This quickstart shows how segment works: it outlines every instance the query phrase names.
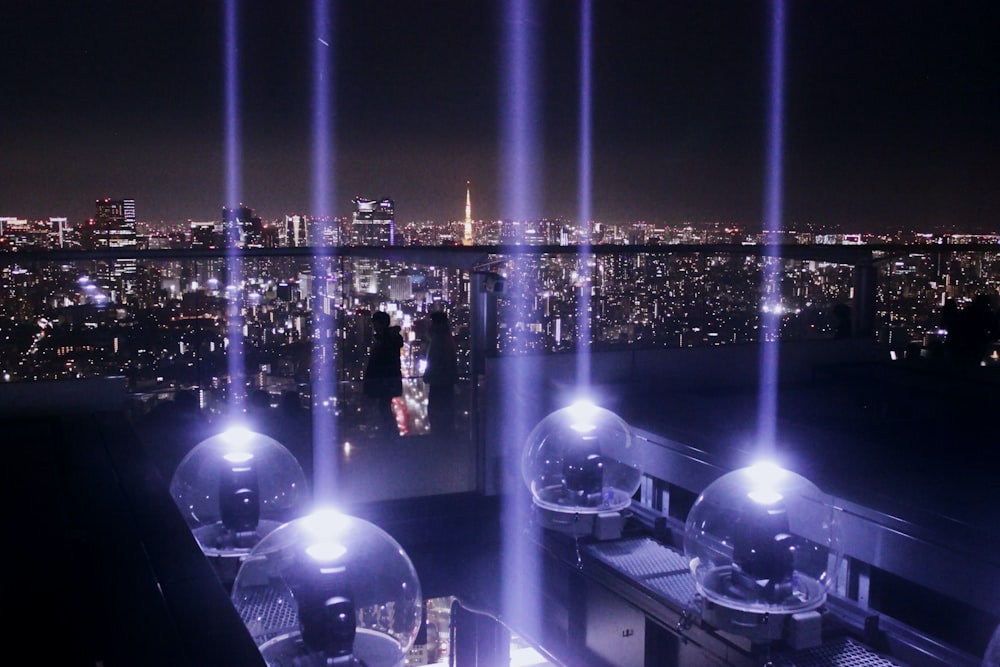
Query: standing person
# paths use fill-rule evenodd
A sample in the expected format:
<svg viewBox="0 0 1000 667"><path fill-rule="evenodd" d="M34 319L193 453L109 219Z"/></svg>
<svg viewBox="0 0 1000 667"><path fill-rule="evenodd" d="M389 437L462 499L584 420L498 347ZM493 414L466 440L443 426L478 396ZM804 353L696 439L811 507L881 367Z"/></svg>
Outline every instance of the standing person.
<svg viewBox="0 0 1000 667"><path fill-rule="evenodd" d="M430 326L428 330L429 343L423 380L428 386L428 418L432 434L449 435L454 431L455 407L455 385L458 379L457 352L449 321L444 311L434 311L430 317Z"/></svg>
<svg viewBox="0 0 1000 667"><path fill-rule="evenodd" d="M372 317L374 333L372 346L364 378L364 393L375 401L377 424L378 428L399 434L392 408L392 398L402 394L401 351L404 343L399 326L390 326L390 318L387 312L377 310Z"/></svg>
<svg viewBox="0 0 1000 667"><path fill-rule="evenodd" d="M835 330L834 337L838 339L852 338L852 331L851 310L850 306L843 302L839 302L833 306L833 313L835 321Z"/></svg>
<svg viewBox="0 0 1000 667"><path fill-rule="evenodd" d="M989 353L991 344L1000 334L1000 326L990 304L990 297L986 294L980 293L967 305L953 315L953 325L949 328L945 341L952 362L960 366L976 367L980 366Z"/></svg>

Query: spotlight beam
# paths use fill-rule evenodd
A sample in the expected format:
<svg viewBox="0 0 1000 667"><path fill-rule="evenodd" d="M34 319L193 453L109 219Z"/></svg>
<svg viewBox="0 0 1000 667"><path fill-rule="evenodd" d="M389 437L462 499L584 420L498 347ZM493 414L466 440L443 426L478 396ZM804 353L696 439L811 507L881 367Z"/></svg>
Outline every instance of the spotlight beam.
<svg viewBox="0 0 1000 667"><path fill-rule="evenodd" d="M226 209L232 212L240 206L242 183L241 127L239 90L240 84L238 55L239 49L239 29L238 0L226 0L224 21L225 37L224 41L225 85L225 155ZM230 382L230 394L229 399L231 408L242 402L245 391L242 319L240 315L242 311L243 268L238 243L239 235L237 225L224 220L228 272L227 285L234 287L226 290L229 299L227 317L228 348L226 352Z"/></svg>
<svg viewBox="0 0 1000 667"><path fill-rule="evenodd" d="M781 229L782 221L782 206L783 98L784 92L785 10L784 0L772 0L771 13L770 93L768 119L768 147L766 171L764 235L766 240L769 235ZM758 404L758 422L757 441L763 455L772 453L775 445L776 391L781 314L779 308L762 308L761 313L762 325ZM762 264L762 292L765 303L770 299L780 302L780 282L782 262L778 257L775 243L767 243Z"/></svg>
<svg viewBox="0 0 1000 667"><path fill-rule="evenodd" d="M311 243L316 250L313 262L314 283L322 292L316 300L317 307L313 309L313 334L311 368L312 388L313 482L314 494L318 502L335 502L339 459L335 413L336 338L333 334L334 328L333 304L336 285L334 266L326 243ZM334 115L332 101L335 88L333 61L334 40L329 1L315 0L313 7L314 25L313 60L313 114L312 195L314 218L311 223L310 233L323 235L332 215L331 205L333 188L333 142L331 131Z"/></svg>
<svg viewBox="0 0 1000 667"><path fill-rule="evenodd" d="M515 235L522 235L524 226L537 216L539 175L537 154L539 143L535 129L539 124L536 63L538 62L536 43L540 28L535 14L536 4L531 0L505 0L501 17L504 60L501 118L502 194L503 214L515 230ZM537 590L538 565L536 556L524 539L523 523L530 507L520 493L506 494L510 499L503 508L504 561L504 591L502 606L505 617L520 619L518 625L532 632L539 628L541 613L535 601L525 598L524 591ZM537 379L537 370L519 354L512 359L501 380L507 396L524 395L524 389ZM523 443L530 428L525 406L519 401L506 401L502 437L509 443ZM512 309L519 312L526 309L526 300L517 271L529 271L531 260L516 252L507 264L512 274L506 277ZM515 480L519 475L508 470L504 479Z"/></svg>
<svg viewBox="0 0 1000 667"><path fill-rule="evenodd" d="M577 385L586 391L590 384L590 345L591 331L590 308L590 264L593 256L588 252L590 245L589 226L591 217L592 189L592 0L582 0L580 7L580 48L579 53L580 75L579 126L578 225L586 227L578 264L580 285L577 318L579 325L577 352Z"/></svg>

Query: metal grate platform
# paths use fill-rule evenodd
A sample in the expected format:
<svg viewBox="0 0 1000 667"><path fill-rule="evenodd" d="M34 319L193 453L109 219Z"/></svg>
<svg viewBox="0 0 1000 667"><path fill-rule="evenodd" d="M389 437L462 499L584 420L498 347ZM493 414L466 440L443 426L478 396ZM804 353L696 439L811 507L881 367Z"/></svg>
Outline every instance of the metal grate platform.
<svg viewBox="0 0 1000 667"><path fill-rule="evenodd" d="M691 602L697 591L694 577L689 570L687 559L681 554L649 538L636 538L607 542L596 543L586 546L585 551L598 560L633 579L644 586L682 607Z"/></svg>
<svg viewBox="0 0 1000 667"><path fill-rule="evenodd" d="M274 637L291 631L298 630L298 617L295 606L291 601L277 594L274 587L268 586L262 586L253 588L240 607L240 615L251 634L259 644Z"/></svg>
<svg viewBox="0 0 1000 667"><path fill-rule="evenodd" d="M635 538L608 542L601 542L587 545L583 550L597 560L628 577L650 591L668 599L683 607L692 601L697 592L695 580L688 567L688 561L684 555L649 538ZM896 662L874 653L862 645L845 636L827 641L821 646L775 657L774 661L775 667L906 667L903 663Z"/></svg>
<svg viewBox="0 0 1000 667"><path fill-rule="evenodd" d="M825 643L821 646L796 652L775 660L776 667L901 667L902 663L895 662L873 653L865 647L848 638L839 638Z"/></svg>

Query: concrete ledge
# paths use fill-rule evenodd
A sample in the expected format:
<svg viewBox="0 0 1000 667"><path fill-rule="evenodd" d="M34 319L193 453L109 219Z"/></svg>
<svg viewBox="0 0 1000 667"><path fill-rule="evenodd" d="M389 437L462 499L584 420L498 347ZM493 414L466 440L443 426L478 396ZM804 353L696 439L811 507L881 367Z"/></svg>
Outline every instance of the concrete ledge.
<svg viewBox="0 0 1000 667"><path fill-rule="evenodd" d="M128 398L124 377L97 377L80 379L5 383L0 384L0 416L23 416L74 413L119 412L125 411Z"/></svg>

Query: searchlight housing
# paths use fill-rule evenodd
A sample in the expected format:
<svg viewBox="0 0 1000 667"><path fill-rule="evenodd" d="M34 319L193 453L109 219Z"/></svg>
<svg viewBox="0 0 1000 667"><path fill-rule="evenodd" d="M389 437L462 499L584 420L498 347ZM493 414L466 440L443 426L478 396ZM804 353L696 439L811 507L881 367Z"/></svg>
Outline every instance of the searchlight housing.
<svg viewBox="0 0 1000 667"><path fill-rule="evenodd" d="M226 581L231 581L237 570L239 561L266 535L281 525L303 514L310 495L304 471L294 455L275 439L239 426L234 426L201 442L188 453L178 466L171 480L170 493L203 552L216 566Z"/></svg>
<svg viewBox="0 0 1000 667"><path fill-rule="evenodd" d="M550 414L538 423L528 436L522 455L522 476L532 495L536 514L544 527L578 537L589 534L603 540L620 536L625 514L642 480L635 440L631 427L616 414L587 401L579 401Z"/></svg>
<svg viewBox="0 0 1000 667"><path fill-rule="evenodd" d="M423 603L420 584L415 569L405 551L389 534L367 521L331 510L321 510L282 525L259 542L241 564L232 589L232 601L269 667L292 665L304 667L401 667L412 647L422 621Z"/></svg>
<svg viewBox="0 0 1000 667"><path fill-rule="evenodd" d="M821 616L819 612L834 581L842 556L838 512L831 498L804 477L770 463L762 463L729 472L711 483L699 496L690 510L685 526L684 546L702 603L702 618L712 626L762 642L785 639L797 649L820 644Z"/></svg>

